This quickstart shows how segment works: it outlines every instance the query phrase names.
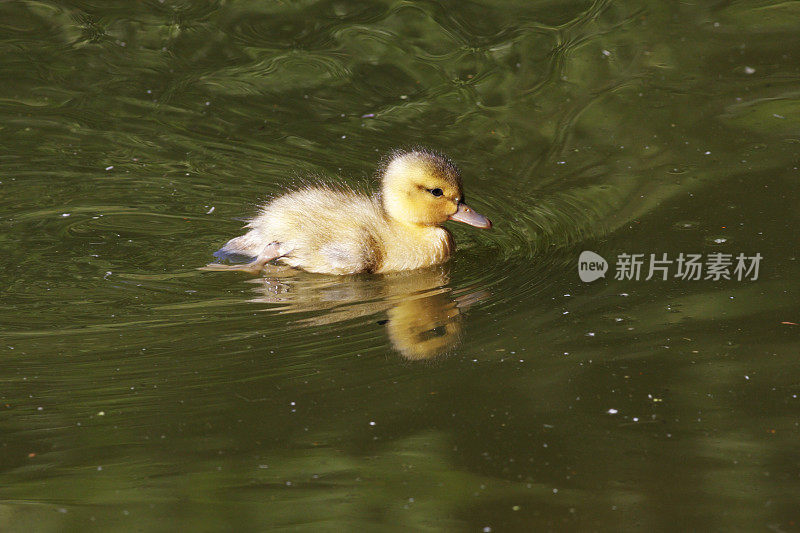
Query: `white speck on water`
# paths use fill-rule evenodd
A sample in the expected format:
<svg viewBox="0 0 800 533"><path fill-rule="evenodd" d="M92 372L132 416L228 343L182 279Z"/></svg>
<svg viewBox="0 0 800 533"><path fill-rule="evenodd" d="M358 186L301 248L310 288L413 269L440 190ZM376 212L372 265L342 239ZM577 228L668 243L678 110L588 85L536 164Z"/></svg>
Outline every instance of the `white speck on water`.
<svg viewBox="0 0 800 533"><path fill-rule="evenodd" d="M373 421L370 421L369 424L370 426L374 426L377 424Z"/></svg>
<svg viewBox="0 0 800 533"><path fill-rule="evenodd" d="M484 527L482 531L485 533L490 533L492 531L491 527L487 526L485 527Z"/></svg>
<svg viewBox="0 0 800 533"><path fill-rule="evenodd" d="M611 52L608 50L604 50L606 49L602 50L602 55L607 57L611 55Z"/></svg>
<svg viewBox="0 0 800 533"><path fill-rule="evenodd" d="M286 481L286 486L292 486L292 482L290 481Z"/></svg>
<svg viewBox="0 0 800 533"><path fill-rule="evenodd" d="M346 139L346 135L342 135L341 137L342 139Z"/></svg>
<svg viewBox="0 0 800 533"><path fill-rule="evenodd" d="M97 471L102 471L103 469L103 467L102 466L98 466L97 469Z"/></svg>
<svg viewBox="0 0 800 533"><path fill-rule="evenodd" d="M781 115L777 114L773 114L773 117L781 119L785 119L785 117Z"/></svg>
<svg viewBox="0 0 800 533"><path fill-rule="evenodd" d="M68 217L72 215L69 213L63 213L62 212L61 217Z"/></svg>
<svg viewBox="0 0 800 533"><path fill-rule="evenodd" d="M553 489L553 494L557 494L558 493L558 489L556 488Z"/></svg>
<svg viewBox="0 0 800 533"><path fill-rule="evenodd" d="M104 411L100 411L96 414L99 416L104 416L105 414L105 412Z"/></svg>
<svg viewBox="0 0 800 533"><path fill-rule="evenodd" d="M407 95L401 95L400 98L401 100L405 100L409 98L408 97Z"/></svg>
<svg viewBox="0 0 800 533"><path fill-rule="evenodd" d="M215 210L215 206L211 206L209 210L205 213L208 214L210 214L214 212Z"/></svg>
<svg viewBox="0 0 800 533"><path fill-rule="evenodd" d="M112 165L107 167L106 166L105 170L108 171L113 169L115 167Z"/></svg>
<svg viewBox="0 0 800 533"><path fill-rule="evenodd" d="M206 101L205 104L206 106L210 106L211 102L210 101Z"/></svg>
<svg viewBox="0 0 800 533"><path fill-rule="evenodd" d="M296 404L297 403L293 401L291 402L290 403L291 406L295 406Z"/></svg>
<svg viewBox="0 0 800 533"><path fill-rule="evenodd" d="M593 337L595 336L595 332L588 332L586 335L586 336Z"/></svg>
<svg viewBox="0 0 800 533"><path fill-rule="evenodd" d="M715 238L713 242L717 244L721 244L727 242L727 239L725 238Z"/></svg>
<svg viewBox="0 0 800 533"><path fill-rule="evenodd" d="M706 151L705 153L704 151L704 155L710 155L711 153L710 151Z"/></svg>
<svg viewBox="0 0 800 533"><path fill-rule="evenodd" d="M607 414L611 414L611 415L619 413L618 412L618 410L613 408L611 408L607 410Z"/></svg>
<svg viewBox="0 0 800 533"><path fill-rule="evenodd" d="M749 66L745 66L744 69L745 74L749 74L748 75L755 73L756 71L755 69Z"/></svg>
<svg viewBox="0 0 800 533"><path fill-rule="evenodd" d="M634 422L638 422L639 420L639 418L637 417L633 417L632 420Z"/></svg>
<svg viewBox="0 0 800 533"><path fill-rule="evenodd" d="M38 407L37 408L38 411L42 411L43 409L44 408L40 406Z"/></svg>
<svg viewBox="0 0 800 533"><path fill-rule="evenodd" d="M744 377L747 381L748 380L750 379L749 375L745 375Z"/></svg>

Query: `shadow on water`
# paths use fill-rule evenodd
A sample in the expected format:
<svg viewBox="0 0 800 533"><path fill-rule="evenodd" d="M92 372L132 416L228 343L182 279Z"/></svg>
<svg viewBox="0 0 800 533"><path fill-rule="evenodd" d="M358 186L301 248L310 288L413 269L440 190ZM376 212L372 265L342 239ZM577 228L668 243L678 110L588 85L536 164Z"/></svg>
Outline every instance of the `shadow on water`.
<svg viewBox="0 0 800 533"><path fill-rule="evenodd" d="M290 268L275 267L264 278L251 281L258 286L253 290L259 295L247 301L256 303L277 304L273 311L286 314L301 313L315 315L295 321L300 326L324 326L363 317L375 316L378 323L384 325L393 348L408 360L429 360L450 352L460 343L462 331L461 318L470 306L489 296L489 291L464 288L457 291L448 286L450 279L448 266L377 276L342 276L303 275Z"/></svg>

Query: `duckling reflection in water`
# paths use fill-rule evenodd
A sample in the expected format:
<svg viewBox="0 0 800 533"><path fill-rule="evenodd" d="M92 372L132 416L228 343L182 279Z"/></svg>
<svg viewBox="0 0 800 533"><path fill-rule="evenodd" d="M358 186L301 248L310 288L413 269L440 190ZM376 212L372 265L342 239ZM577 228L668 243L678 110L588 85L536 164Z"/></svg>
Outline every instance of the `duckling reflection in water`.
<svg viewBox="0 0 800 533"><path fill-rule="evenodd" d="M304 279L291 269L278 266L273 268L269 277L250 280L258 285L255 290L260 294L250 302L279 304L277 311L283 313L324 312L315 316L298 320L299 325L320 326L385 313L386 318L377 322L385 325L391 345L404 357L410 360L428 360L445 354L457 346L461 340L463 313L473 304L489 294L486 290L465 290L455 291L448 287L449 273L442 266L380 276L353 276L348 278L324 276Z"/></svg>
<svg viewBox="0 0 800 533"><path fill-rule="evenodd" d="M460 172L447 158L426 150L396 151L381 173L381 190L370 197L343 187L333 188L326 186L307 187L273 199L246 225L250 230L245 234L230 240L214 255L222 260L236 255L252 257L253 261L244 265L208 264L206 270L241 270L259 273L268 262L275 260L283 264L310 272L332 274L383 273L417 269L441 263L448 260L454 248L452 234L440 225L449 219L481 228L491 228L491 221L465 205Z"/></svg>

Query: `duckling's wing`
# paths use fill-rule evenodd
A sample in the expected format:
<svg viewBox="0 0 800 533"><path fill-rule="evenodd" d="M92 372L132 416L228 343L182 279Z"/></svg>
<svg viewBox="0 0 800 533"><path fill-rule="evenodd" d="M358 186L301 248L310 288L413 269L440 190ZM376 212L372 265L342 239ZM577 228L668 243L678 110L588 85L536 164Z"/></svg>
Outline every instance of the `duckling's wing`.
<svg viewBox="0 0 800 533"><path fill-rule="evenodd" d="M378 267L381 261L381 256L377 242L370 232L365 228L353 229L347 236L348 238L323 244L319 250L321 257L325 259L327 263L325 270L336 273L345 274L364 272L374 272Z"/></svg>

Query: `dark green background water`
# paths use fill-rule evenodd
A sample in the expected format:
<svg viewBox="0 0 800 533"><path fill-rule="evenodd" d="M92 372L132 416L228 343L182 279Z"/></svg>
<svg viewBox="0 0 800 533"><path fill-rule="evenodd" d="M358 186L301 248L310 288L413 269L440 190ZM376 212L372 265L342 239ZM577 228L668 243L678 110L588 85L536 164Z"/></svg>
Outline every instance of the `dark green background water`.
<svg viewBox="0 0 800 533"><path fill-rule="evenodd" d="M789 531L800 525L800 325L798 247L800 155L800 2L432 2L330 1L196 2L165 1L0 2L0 249L3 253L0 319L0 529L7 531L341 530L398 531L664 530ZM294 272L262 276L198 271L264 199L314 175L363 185L389 149L419 143L447 153L462 167L469 203L495 221L492 232L453 226L460 250L443 268L403 275L336 278ZM757 281L616 281L613 275L586 285L577 276L577 256L587 248L613 261L619 253L759 253L764 257Z"/></svg>

